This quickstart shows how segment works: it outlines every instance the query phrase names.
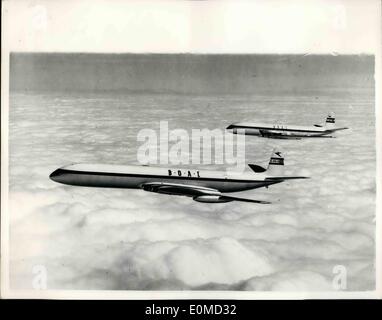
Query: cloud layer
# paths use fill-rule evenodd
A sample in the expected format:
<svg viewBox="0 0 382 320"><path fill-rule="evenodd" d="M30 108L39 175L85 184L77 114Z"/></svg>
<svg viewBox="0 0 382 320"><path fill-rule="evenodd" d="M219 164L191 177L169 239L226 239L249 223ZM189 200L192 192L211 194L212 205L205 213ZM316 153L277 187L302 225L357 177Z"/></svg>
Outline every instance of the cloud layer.
<svg viewBox="0 0 382 320"><path fill-rule="evenodd" d="M214 290L245 290L304 291L333 290L333 269L337 264L347 267L347 290L372 290L375 285L375 127L372 91L347 88L343 90L324 91L316 95L230 96L116 95L106 94L12 93L10 107L10 148L11 288L31 288L33 276L32 269L34 265L44 265L48 272L48 287L54 289L176 290L181 289ZM304 181L292 181L262 189L245 192L243 196L272 201L271 206L242 203L207 204L194 202L187 198L154 194L136 190L82 188L60 185L49 180L48 175L58 167L74 162L88 162L126 164L136 162L136 132L142 128L157 128L160 120L168 120L171 128L223 128L233 121L259 119L266 121L280 120L291 123L314 124L324 119L328 111L335 111L339 125L350 126L350 130L338 133L336 139L288 140L271 140L247 137L246 162L265 164L274 146L284 151L288 173L308 175L311 179Z"/></svg>

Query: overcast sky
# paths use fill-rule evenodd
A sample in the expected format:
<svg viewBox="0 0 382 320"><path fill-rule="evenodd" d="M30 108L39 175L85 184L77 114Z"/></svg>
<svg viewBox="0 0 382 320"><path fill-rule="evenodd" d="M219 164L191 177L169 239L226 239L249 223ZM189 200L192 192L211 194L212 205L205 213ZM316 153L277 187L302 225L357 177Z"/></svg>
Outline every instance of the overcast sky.
<svg viewBox="0 0 382 320"><path fill-rule="evenodd" d="M265 91L273 93L280 92L313 92L324 88L365 87L374 88L374 56L347 56L315 55L311 56L293 55L220 55L160 54L36 54L11 54L10 77L12 90L36 90L53 91L72 90L101 91L108 90L180 93L257 94Z"/></svg>

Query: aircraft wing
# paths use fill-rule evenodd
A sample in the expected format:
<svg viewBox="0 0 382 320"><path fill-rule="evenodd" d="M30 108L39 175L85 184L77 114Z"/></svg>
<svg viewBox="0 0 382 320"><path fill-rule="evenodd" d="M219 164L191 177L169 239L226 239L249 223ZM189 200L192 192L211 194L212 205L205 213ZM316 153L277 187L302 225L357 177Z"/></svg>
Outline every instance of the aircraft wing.
<svg viewBox="0 0 382 320"><path fill-rule="evenodd" d="M175 184L171 183L155 182L146 183L141 186L143 190L153 192L166 194L179 195L189 196L208 195L219 195L221 194L218 190L210 188L203 187L195 185Z"/></svg>
<svg viewBox="0 0 382 320"><path fill-rule="evenodd" d="M261 200L257 200L251 199L241 198L229 196L224 196L224 195L220 197L223 201L224 200L232 201L249 202L263 204L270 204L271 202Z"/></svg>
<svg viewBox="0 0 382 320"><path fill-rule="evenodd" d="M141 186L144 191L154 192L164 194L185 196L192 197L196 201L201 202L216 203L236 201L247 202L259 203L264 204L269 204L270 202L258 200L248 199L229 196L224 195L218 190L195 185L189 185L168 183L158 182L153 182L149 183L146 183Z"/></svg>
<svg viewBox="0 0 382 320"><path fill-rule="evenodd" d="M279 132L280 131L272 130L265 129L263 130L259 130L260 133L262 137L277 139L288 139L299 140L302 138L299 136L287 135L287 134Z"/></svg>

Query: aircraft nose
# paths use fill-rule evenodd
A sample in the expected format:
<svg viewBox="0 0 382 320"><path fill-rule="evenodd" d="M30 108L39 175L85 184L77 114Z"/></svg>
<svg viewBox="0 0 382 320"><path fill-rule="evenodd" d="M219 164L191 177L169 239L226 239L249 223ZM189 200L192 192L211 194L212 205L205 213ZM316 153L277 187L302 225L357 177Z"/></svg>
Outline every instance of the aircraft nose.
<svg viewBox="0 0 382 320"><path fill-rule="evenodd" d="M54 171L53 171L49 176L50 179L56 182L60 182L60 178L63 174L63 170L62 169L58 169Z"/></svg>
<svg viewBox="0 0 382 320"><path fill-rule="evenodd" d="M235 125L233 124L232 124L227 127L226 128L227 130L234 129Z"/></svg>

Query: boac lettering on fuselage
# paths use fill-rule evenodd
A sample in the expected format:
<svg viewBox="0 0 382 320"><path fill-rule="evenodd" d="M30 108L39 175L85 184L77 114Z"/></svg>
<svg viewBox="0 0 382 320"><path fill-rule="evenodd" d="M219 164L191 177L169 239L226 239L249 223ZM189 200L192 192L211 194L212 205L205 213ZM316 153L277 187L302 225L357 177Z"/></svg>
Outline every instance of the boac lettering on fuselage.
<svg viewBox="0 0 382 320"><path fill-rule="evenodd" d="M183 170L185 171L179 170L174 170L168 169L168 175L171 176L188 177L195 177L199 178L200 176L199 171L197 170Z"/></svg>

